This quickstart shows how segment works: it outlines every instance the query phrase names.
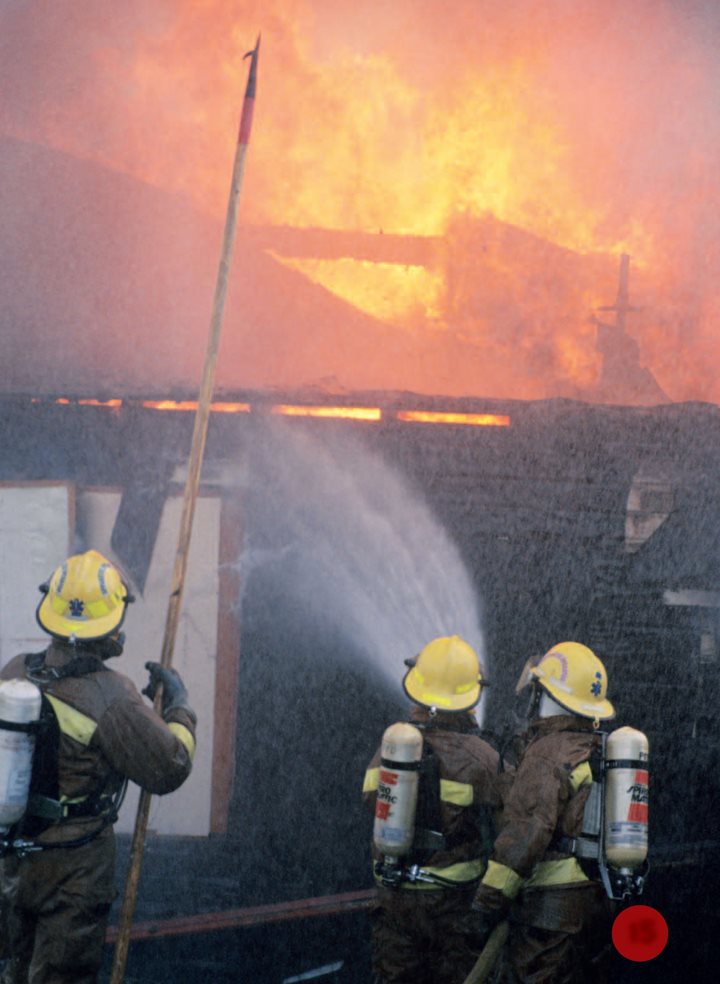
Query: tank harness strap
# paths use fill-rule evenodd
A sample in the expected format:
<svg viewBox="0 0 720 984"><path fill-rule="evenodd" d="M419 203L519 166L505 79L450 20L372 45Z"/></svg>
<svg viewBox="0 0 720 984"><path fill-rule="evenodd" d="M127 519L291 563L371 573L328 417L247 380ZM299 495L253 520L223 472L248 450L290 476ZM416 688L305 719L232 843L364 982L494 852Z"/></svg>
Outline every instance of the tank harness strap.
<svg viewBox="0 0 720 984"><path fill-rule="evenodd" d="M36 731L45 734L46 740L55 746L53 752L40 763L38 772L53 773L45 778L51 788L42 792L31 787L26 816L50 823L59 823L66 820L110 817L115 811L116 794L103 789L94 791L85 796L72 799L45 794L57 791L57 745L60 733L66 733L82 744L86 744L93 732L96 725L94 721L45 691L48 684L64 679L82 676L107 669L99 658L89 653L80 653L60 667L47 667L45 651L25 655L26 674L41 688L44 708L40 721L34 723ZM67 720L73 723L68 730Z"/></svg>
<svg viewBox="0 0 720 984"><path fill-rule="evenodd" d="M77 819L86 819L106 816L113 812L114 794L104 791L72 800L61 799L57 800L37 793L31 794L28 800L27 813L33 816L53 822Z"/></svg>
<svg viewBox="0 0 720 984"><path fill-rule="evenodd" d="M439 761L430 743L423 737L423 750L419 768L419 788L415 819L415 835L413 843L412 854L418 862L422 860L422 855L428 855L445 847L445 839L442 833L441 785Z"/></svg>
<svg viewBox="0 0 720 984"><path fill-rule="evenodd" d="M39 721L35 720L22 723L0 719L0 728L7 731L11 731L20 732L28 734L36 734L39 729Z"/></svg>
<svg viewBox="0 0 720 984"><path fill-rule="evenodd" d="M548 848L552 851L569 855L584 861L597 861L599 856L599 838L602 819L600 812L601 801L600 796L600 786L604 778L602 747L592 748L589 759L581 763L572 770L569 779L573 794L590 785L590 790L583 815L582 830L579 836L571 837L559 834L554 836Z"/></svg>
<svg viewBox="0 0 720 984"><path fill-rule="evenodd" d="M27 654L25 658L25 665L28 676L37 684L41 685L72 677L80 677L95 672L107 671L107 668L100 658L89 653L81 653L75 656L61 667L48 667L45 662L46 656L46 651L38 653ZM35 679L36 675L40 676L40 680Z"/></svg>
<svg viewBox="0 0 720 984"><path fill-rule="evenodd" d="M560 853L571 855L579 859L590 860L597 860L598 856L598 849L597 842L593 841L588 838L580 837L571 838L566 836L559 836L554 838L550 845L550 850Z"/></svg>

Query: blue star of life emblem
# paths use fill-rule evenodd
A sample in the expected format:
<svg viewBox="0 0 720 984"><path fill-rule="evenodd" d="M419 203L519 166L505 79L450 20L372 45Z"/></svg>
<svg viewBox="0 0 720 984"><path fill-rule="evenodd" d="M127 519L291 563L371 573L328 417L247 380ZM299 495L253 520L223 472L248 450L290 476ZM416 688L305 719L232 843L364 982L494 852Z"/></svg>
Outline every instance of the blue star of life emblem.
<svg viewBox="0 0 720 984"><path fill-rule="evenodd" d="M84 612L85 604L81 599L71 599L69 602L70 617L81 618Z"/></svg>
<svg viewBox="0 0 720 984"><path fill-rule="evenodd" d="M602 677L600 672L596 670L595 677L596 678L592 683L590 688L592 693L596 697L600 695L602 688Z"/></svg>

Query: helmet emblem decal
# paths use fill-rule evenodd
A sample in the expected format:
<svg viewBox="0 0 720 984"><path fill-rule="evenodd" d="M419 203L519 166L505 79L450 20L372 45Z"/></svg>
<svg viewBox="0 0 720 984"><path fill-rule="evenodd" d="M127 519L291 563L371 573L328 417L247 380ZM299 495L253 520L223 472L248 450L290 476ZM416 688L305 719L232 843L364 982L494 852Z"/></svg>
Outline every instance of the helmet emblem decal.
<svg viewBox="0 0 720 984"><path fill-rule="evenodd" d="M85 603L80 599L75 598L69 601L69 612L71 617L78 618L82 618L85 606Z"/></svg>
<svg viewBox="0 0 720 984"><path fill-rule="evenodd" d="M562 682L565 682L567 678L568 668L568 664L567 657L562 652L552 651L544 656L538 668L541 668L547 661L548 663L553 660L560 664L560 674L558 679Z"/></svg>
<svg viewBox="0 0 720 984"><path fill-rule="evenodd" d="M596 671L595 675L595 679L592 683L590 687L592 694L596 697L600 696L602 689L602 676L600 672Z"/></svg>

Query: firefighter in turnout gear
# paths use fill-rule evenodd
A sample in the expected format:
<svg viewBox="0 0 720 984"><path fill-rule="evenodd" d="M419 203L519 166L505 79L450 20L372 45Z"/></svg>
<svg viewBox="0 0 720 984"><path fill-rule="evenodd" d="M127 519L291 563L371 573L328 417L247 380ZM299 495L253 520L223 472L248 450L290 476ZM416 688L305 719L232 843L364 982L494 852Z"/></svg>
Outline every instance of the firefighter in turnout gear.
<svg viewBox="0 0 720 984"><path fill-rule="evenodd" d="M598 864L576 856L575 845L582 832L585 807L593 782L593 769L601 749L600 723L614 717L614 708L606 697L607 677L603 664L589 648L576 642L563 642L550 649L539 661L527 661L516 690L531 689L530 720L511 787L504 797L502 824L473 905L487 933L503 918L510 917L510 932L502 961L501 980L507 984L596 984L605 980L611 951L611 905L600 882Z"/></svg>
<svg viewBox="0 0 720 984"><path fill-rule="evenodd" d="M101 965L108 913L116 893L114 882L115 847L113 826L127 779L154 794L167 794L178 788L190 774L195 745L196 718L179 675L154 663L145 664L150 671L149 696L162 684L162 717L146 704L129 678L106 667L106 659L122 654L124 637L120 630L128 604L133 600L121 573L102 555L93 550L69 557L41 588L43 596L36 613L38 623L52 638L44 652L16 656L2 671L2 679L32 681L43 695L26 813L10 831L0 835L3 856L0 866L0 901L3 911L3 931L10 957L1 979L3 984L95 984Z"/></svg>
<svg viewBox="0 0 720 984"><path fill-rule="evenodd" d="M367 768L362 795L375 813L372 853L378 895L373 913L373 967L375 984L461 984L478 956L482 941L477 939L470 904L485 867L500 799L496 784L499 756L481 736L473 710L485 685L476 653L464 640L455 636L434 639L422 650L404 677L404 691L413 703L408 722L396 723L385 731L383 742Z"/></svg>

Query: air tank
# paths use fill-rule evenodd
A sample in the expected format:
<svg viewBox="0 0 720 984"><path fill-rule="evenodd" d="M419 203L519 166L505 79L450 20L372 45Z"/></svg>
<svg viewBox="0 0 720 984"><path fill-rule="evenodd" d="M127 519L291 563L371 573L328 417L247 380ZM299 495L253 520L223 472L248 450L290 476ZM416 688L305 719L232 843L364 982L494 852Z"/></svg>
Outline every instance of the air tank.
<svg viewBox="0 0 720 984"><path fill-rule="evenodd" d="M622 727L610 733L607 738L605 754L606 782L605 803L605 856L609 865L620 870L633 870L638 868L646 861L648 850L649 766L649 745L647 737L641 732L629 727Z"/></svg>
<svg viewBox="0 0 720 984"><path fill-rule="evenodd" d="M415 817L418 793L419 769L424 741L421 732L411 724L399 722L392 725L385 730L382 741L377 798L373 835L374 843L379 852L387 857L397 858L406 855L410 850L414 839Z"/></svg>
<svg viewBox="0 0 720 984"><path fill-rule="evenodd" d="M21 679L0 681L0 833L5 832L23 816L26 808L31 776L35 737L33 723L39 721L42 697L39 688L29 681Z"/></svg>

